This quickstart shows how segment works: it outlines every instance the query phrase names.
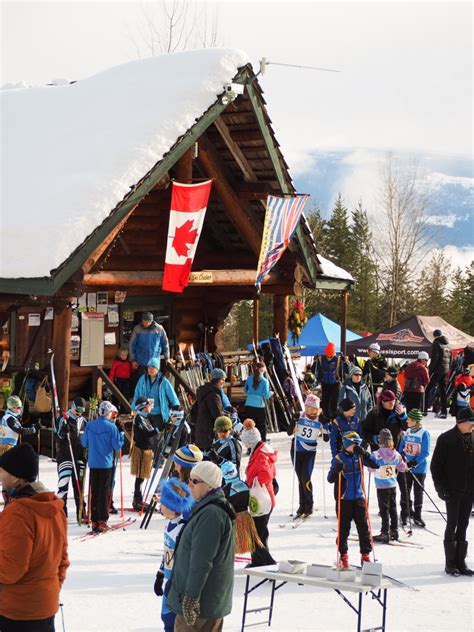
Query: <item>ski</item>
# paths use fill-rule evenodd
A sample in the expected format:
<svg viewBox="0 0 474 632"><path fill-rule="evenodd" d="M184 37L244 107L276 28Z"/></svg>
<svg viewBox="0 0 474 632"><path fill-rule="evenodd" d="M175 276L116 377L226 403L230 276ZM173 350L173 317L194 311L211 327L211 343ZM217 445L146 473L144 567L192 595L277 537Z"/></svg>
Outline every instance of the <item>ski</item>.
<svg viewBox="0 0 474 632"><path fill-rule="evenodd" d="M122 528L125 529L125 527L129 526L135 522L136 522L136 519L128 518L118 523L116 523L109 525L107 530L96 533L91 531L74 538L76 540L83 541L91 539Z"/></svg>
<svg viewBox="0 0 474 632"><path fill-rule="evenodd" d="M429 533L438 537L442 537L437 533L431 530L426 527L421 527L417 525L413 524L413 527L411 532L404 527L402 527L405 533L409 535L411 535L414 529L417 529L421 531L425 531Z"/></svg>
<svg viewBox="0 0 474 632"><path fill-rule="evenodd" d="M177 427L173 436L173 441L170 450L163 467L162 471L151 500L148 507L144 513L142 521L140 525L140 529L147 529L153 514L154 513L158 503L156 499L156 495L162 482L167 479L173 463L173 458L179 444L181 436L185 423L185 417L183 416L178 427Z"/></svg>

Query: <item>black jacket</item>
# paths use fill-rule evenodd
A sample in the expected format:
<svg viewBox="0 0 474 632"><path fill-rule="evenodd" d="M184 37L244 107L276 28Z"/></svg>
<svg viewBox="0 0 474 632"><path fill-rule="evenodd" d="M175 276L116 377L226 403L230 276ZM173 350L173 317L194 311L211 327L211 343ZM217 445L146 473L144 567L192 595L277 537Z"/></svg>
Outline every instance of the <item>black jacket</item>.
<svg viewBox="0 0 474 632"><path fill-rule="evenodd" d="M440 377L444 375L445 376L449 373L451 360L451 351L448 346L448 341L445 336L441 336L433 340L429 369L430 376L435 375Z"/></svg>
<svg viewBox="0 0 474 632"><path fill-rule="evenodd" d="M457 426L439 435L431 461L431 472L436 491L442 495L446 492L453 494L465 494L474 496L474 456L471 432L464 436Z"/></svg>
<svg viewBox="0 0 474 632"><path fill-rule="evenodd" d="M213 443L214 437L214 422L217 417L223 414L223 403L221 390L210 381L199 388L196 395L197 403L197 411L195 432L196 440L196 444L201 450L205 450Z"/></svg>
<svg viewBox="0 0 474 632"><path fill-rule="evenodd" d="M157 438L159 430L153 425L152 420L148 415L143 417L137 413L134 419L133 426L133 435L134 445L138 448L144 450L153 450L155 445L151 438Z"/></svg>
<svg viewBox="0 0 474 632"><path fill-rule="evenodd" d="M383 428L388 428L391 432L394 442L395 448L398 449L399 444L403 436L403 431L407 429L407 416L406 412L400 415L393 410L384 409L381 405L372 409L368 414L366 418L362 423L362 437L371 447L372 451L377 450L379 446L375 439Z"/></svg>
<svg viewBox="0 0 474 632"><path fill-rule="evenodd" d="M369 358L365 363L363 370L363 376L366 377L370 372L371 380L373 385L380 386L383 384L387 367L387 363L386 358L379 354L379 355L373 358ZM370 382L368 379L367 382L370 388Z"/></svg>

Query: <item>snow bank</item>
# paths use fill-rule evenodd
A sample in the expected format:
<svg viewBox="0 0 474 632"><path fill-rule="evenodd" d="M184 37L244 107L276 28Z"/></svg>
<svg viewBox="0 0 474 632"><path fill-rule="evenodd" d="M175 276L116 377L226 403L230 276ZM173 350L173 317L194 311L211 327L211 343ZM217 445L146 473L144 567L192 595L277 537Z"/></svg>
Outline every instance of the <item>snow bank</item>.
<svg viewBox="0 0 474 632"><path fill-rule="evenodd" d="M135 184L152 168L211 105L248 59L242 51L227 49L207 49L166 55L135 61L115 67L72 84L0 91L0 106L2 117L1 183L1 230L0 277L9 278L49 276L109 214Z"/></svg>

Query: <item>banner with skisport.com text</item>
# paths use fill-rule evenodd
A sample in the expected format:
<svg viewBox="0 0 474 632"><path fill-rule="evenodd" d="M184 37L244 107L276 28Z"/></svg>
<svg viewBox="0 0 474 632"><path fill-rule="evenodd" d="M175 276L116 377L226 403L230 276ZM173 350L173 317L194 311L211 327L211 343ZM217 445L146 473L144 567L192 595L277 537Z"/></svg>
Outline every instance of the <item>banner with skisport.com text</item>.
<svg viewBox="0 0 474 632"><path fill-rule="evenodd" d="M172 190L170 215L162 289L167 291L182 293L187 285L205 217L212 184L212 179L198 184L185 184L176 182L172 182Z"/></svg>
<svg viewBox="0 0 474 632"><path fill-rule="evenodd" d="M281 257L288 245L296 229L305 205L309 197L307 194L284 198L272 196L268 196L261 247L257 270L257 275L255 284L259 292L263 280Z"/></svg>

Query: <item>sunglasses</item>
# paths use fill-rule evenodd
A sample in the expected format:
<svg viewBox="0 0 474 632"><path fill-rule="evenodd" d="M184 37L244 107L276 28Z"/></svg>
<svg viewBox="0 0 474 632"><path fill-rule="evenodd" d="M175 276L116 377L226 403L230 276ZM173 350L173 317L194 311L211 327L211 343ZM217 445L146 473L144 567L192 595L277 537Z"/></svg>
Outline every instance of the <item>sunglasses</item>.
<svg viewBox="0 0 474 632"><path fill-rule="evenodd" d="M189 481L191 483L194 485L197 485L202 483L205 482L199 479L194 478L190 478Z"/></svg>

